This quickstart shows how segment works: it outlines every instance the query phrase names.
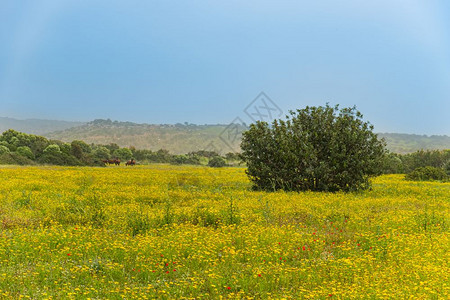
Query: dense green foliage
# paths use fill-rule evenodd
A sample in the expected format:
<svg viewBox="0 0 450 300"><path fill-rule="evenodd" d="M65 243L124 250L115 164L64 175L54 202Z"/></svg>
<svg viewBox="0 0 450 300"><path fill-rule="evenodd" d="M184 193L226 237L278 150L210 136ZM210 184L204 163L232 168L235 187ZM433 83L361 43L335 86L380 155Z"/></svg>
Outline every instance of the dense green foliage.
<svg viewBox="0 0 450 300"><path fill-rule="evenodd" d="M399 155L403 163L403 170L401 170L401 173L408 173L420 167L432 166L438 168L443 168L446 163L450 161L450 150L435 150L429 151L431 150L425 151L421 150L414 153L402 155Z"/></svg>
<svg viewBox="0 0 450 300"><path fill-rule="evenodd" d="M307 107L295 112L291 111L286 121L282 120L276 120L270 125L265 122L257 122L251 125L249 130L244 132L241 146L243 159L247 164L247 173L255 188L265 190L276 190L280 189L300 191L304 190L323 191L351 191L369 188L369 177L381 173L381 163L384 159L385 151L384 143L372 132L373 128L369 123L363 122L361 113L354 108L346 108L339 110L338 106L332 107L328 106L322 107Z"/></svg>
<svg viewBox="0 0 450 300"><path fill-rule="evenodd" d="M213 167L223 167L227 165L226 161L223 157L219 156L214 156L216 157L211 158L208 163L208 166Z"/></svg>
<svg viewBox="0 0 450 300"><path fill-rule="evenodd" d="M7 164L30 165L37 163L42 164L79 166L104 166L104 160L113 159L118 159L122 161L133 159L137 160L141 163L162 163L198 165L202 164L206 165L210 159L220 155L212 151L200 151L179 155L171 154L168 150L161 149L157 151L145 150L139 150L133 147L126 148L122 148L113 143L106 145L102 145L88 144L80 140L75 140L70 143L66 143L56 140L49 140L44 137L19 132L12 130L6 130L0 137L0 164ZM236 154L228 154L227 157L234 158Z"/></svg>
<svg viewBox="0 0 450 300"><path fill-rule="evenodd" d="M44 137L20 132L13 130L6 130L0 137L0 164L7 164L30 165L37 163L42 164L84 166L104 165L99 159L90 153L99 146L89 145L82 141L74 141L70 144L55 140L49 140Z"/></svg>
<svg viewBox="0 0 450 300"><path fill-rule="evenodd" d="M443 168L439 168L428 166L426 167L420 167L418 168L406 175L405 179L409 180L420 181L427 181L432 180L445 181L449 179L449 177Z"/></svg>
<svg viewBox="0 0 450 300"><path fill-rule="evenodd" d="M404 173L409 174L407 178L411 180L443 180L441 174L445 174L450 177L450 150L421 150L414 153L406 154L403 155L391 153L387 155L384 161L383 166L384 173L387 174Z"/></svg>

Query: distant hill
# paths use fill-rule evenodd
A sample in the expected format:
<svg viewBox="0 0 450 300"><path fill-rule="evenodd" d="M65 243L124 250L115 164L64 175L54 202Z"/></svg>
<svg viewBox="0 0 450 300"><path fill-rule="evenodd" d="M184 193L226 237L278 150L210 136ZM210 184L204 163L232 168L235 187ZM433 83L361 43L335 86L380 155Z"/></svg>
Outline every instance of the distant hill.
<svg viewBox="0 0 450 300"><path fill-rule="evenodd" d="M430 136L424 135L407 134L391 133L379 133L378 136L383 137L386 141L387 147L391 152L400 153L408 153L423 149L425 150L444 149L450 149L450 137L445 135L434 135Z"/></svg>
<svg viewBox="0 0 450 300"><path fill-rule="evenodd" d="M85 141L89 143L104 144L115 143L122 147L134 146L139 149L149 149L153 150L166 149L175 155L200 150L213 150L224 154L231 151L239 151L240 138L239 134L234 140L234 131L240 132L246 128L242 126L231 129L224 124L210 125L178 124L139 124L131 122L122 122L100 119L88 123L32 119L26 120L18 120L10 118L0 118L0 131L2 132L10 128L27 133L43 135L49 138L69 142L76 139ZM450 149L450 136L433 136L391 133L379 133L379 136L385 138L389 150L398 153L408 153L423 149Z"/></svg>
<svg viewBox="0 0 450 300"><path fill-rule="evenodd" d="M9 129L14 129L14 130L30 134L43 135L52 132L60 130L65 130L77 126L83 125L83 122L76 122L53 120L29 119L21 120L12 118L4 117L0 117L0 132L3 132Z"/></svg>
<svg viewBox="0 0 450 300"><path fill-rule="evenodd" d="M77 139L83 140L89 143L95 143L104 144L115 143L122 147L133 146L139 149L147 149L158 150L162 148L176 154L185 153L198 150L204 150L212 145L217 148L216 150L222 153L233 151L239 151L240 138L233 141L228 135L227 125L200 125L188 124L162 125L140 124L129 122L120 122L108 120L96 120L83 125L57 132L46 134L48 138L70 141ZM427 136L408 134L386 133L380 133L379 136L385 138L387 142L387 146L390 151L398 153L407 153L416 151L422 149L450 149L450 137L446 136ZM236 130L241 131L245 128L241 127ZM222 141L225 140L227 144Z"/></svg>
<svg viewBox="0 0 450 300"><path fill-rule="evenodd" d="M129 122L122 122L107 120L95 120L84 125L56 132L51 133L44 135L48 138L65 141L82 140L88 143L104 144L115 143L122 147L133 146L139 149L149 149L153 150L166 149L175 154L182 154L194 151L202 150L215 151L223 154L230 152L239 150L240 141L240 137L234 140L228 137L226 129L228 125L205 125L183 124L162 124L158 125L150 124L140 124ZM238 131L242 131L245 127L241 125ZM224 137L226 144L220 139L220 136Z"/></svg>

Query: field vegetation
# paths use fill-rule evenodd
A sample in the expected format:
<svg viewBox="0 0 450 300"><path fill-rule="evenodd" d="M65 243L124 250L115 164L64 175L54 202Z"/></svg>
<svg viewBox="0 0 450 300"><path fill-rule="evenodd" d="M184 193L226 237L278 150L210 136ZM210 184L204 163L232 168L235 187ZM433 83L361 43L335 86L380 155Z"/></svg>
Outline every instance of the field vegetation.
<svg viewBox="0 0 450 300"><path fill-rule="evenodd" d="M149 166L123 167L24 167L10 166L0 168L0 298L62 299L134 299L241 298L334 299L448 299L450 278L449 203L450 183L406 181L403 175L385 175L372 179L372 189L357 193L291 192L269 192L253 191L243 168L216 168L154 164Z"/></svg>

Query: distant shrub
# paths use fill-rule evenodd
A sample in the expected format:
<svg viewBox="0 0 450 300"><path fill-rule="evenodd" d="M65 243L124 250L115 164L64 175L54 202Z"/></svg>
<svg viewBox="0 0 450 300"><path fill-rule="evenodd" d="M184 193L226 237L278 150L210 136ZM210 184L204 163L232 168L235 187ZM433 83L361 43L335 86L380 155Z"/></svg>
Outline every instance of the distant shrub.
<svg viewBox="0 0 450 300"><path fill-rule="evenodd" d="M7 143L9 142L3 141L0 140L0 146L4 146L9 149L10 147L11 146Z"/></svg>
<svg viewBox="0 0 450 300"><path fill-rule="evenodd" d="M0 156L0 164L17 165L33 165L36 163L28 158L13 152L14 153L5 153L1 155Z"/></svg>
<svg viewBox="0 0 450 300"><path fill-rule="evenodd" d="M10 153L10 149L7 147L3 145L0 145L0 155L7 153Z"/></svg>
<svg viewBox="0 0 450 300"><path fill-rule="evenodd" d="M60 155L58 154L62 153L60 148L59 146L55 144L51 144L44 149L43 153L49 155Z"/></svg>
<svg viewBox="0 0 450 300"><path fill-rule="evenodd" d="M450 158L444 165L444 170L449 177L450 175Z"/></svg>
<svg viewBox="0 0 450 300"><path fill-rule="evenodd" d="M446 163L446 162L450 160L450 150L421 150L419 151L399 156L402 160L403 168L405 173L409 173L420 167L425 167L429 166L439 168L443 167Z"/></svg>
<svg viewBox="0 0 450 300"><path fill-rule="evenodd" d="M34 159L34 155L30 148L26 146L21 146L16 148L16 153L22 156L32 160Z"/></svg>
<svg viewBox="0 0 450 300"><path fill-rule="evenodd" d="M132 158L133 156L133 154L131 150L127 148L122 148L115 150L113 153L113 157L116 157L122 160L128 160Z"/></svg>
<svg viewBox="0 0 450 300"><path fill-rule="evenodd" d="M200 163L200 159L197 155L193 154L189 154L187 155L181 154L183 155L174 155L172 160L171 163L176 164L184 164L199 165Z"/></svg>
<svg viewBox="0 0 450 300"><path fill-rule="evenodd" d="M406 175L405 179L407 180L420 181L435 180L444 181L448 180L448 176L444 170L445 169L434 167L429 166L425 167L420 167L418 168Z"/></svg>
<svg viewBox="0 0 450 300"><path fill-rule="evenodd" d="M107 148L103 146L100 146L94 150L93 155L94 158L102 160L105 159L109 159L110 157L110 150Z"/></svg>
<svg viewBox="0 0 450 300"><path fill-rule="evenodd" d="M59 165L63 165L78 166L83 164L78 160L78 159L73 156L61 152L57 153L45 153L38 158L36 162L43 164Z"/></svg>
<svg viewBox="0 0 450 300"><path fill-rule="evenodd" d="M404 168L402 160L400 155L393 153L388 153L384 158L381 164L382 164L383 173L386 174L395 174L404 173Z"/></svg>
<svg viewBox="0 0 450 300"><path fill-rule="evenodd" d="M226 162L226 161L223 157L219 156L214 156L216 157L211 158L208 163L208 166L213 167L223 167L227 165Z"/></svg>

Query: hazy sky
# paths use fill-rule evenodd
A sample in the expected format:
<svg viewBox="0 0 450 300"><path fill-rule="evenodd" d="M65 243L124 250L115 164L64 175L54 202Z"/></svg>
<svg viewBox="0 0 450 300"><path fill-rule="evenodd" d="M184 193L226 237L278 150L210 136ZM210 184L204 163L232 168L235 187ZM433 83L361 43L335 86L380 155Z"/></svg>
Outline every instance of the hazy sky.
<svg viewBox="0 0 450 300"><path fill-rule="evenodd" d="M429 0L325 1L134 1L56 0L40 1L2 0L0 11L0 116L90 121L97 118L102 118L151 123L228 123L238 116L245 120L244 108L263 90L284 112L309 105L340 104L344 106L356 106L375 127L376 131L450 135L450 2Z"/></svg>

